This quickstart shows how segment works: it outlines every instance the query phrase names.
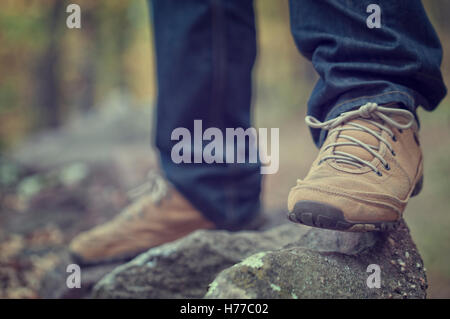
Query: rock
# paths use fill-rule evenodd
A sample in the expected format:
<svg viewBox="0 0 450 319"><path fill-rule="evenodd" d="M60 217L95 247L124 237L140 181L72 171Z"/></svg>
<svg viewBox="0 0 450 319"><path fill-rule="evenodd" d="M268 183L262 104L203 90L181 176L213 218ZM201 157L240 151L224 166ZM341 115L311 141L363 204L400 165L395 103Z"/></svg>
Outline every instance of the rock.
<svg viewBox="0 0 450 319"><path fill-rule="evenodd" d="M426 298L426 272L416 265L424 264L411 238L406 224L402 223L397 231L383 234L374 234L367 236L360 234L330 232L318 229L312 230L295 243L276 251L260 252L221 272L210 285L206 298L292 298L296 299L313 298ZM372 274L367 272L368 266L372 264L380 265L381 288L369 288L367 284L368 277ZM408 259L399 259L407 253ZM392 260L401 260L401 262L392 262Z"/></svg>
<svg viewBox="0 0 450 319"><path fill-rule="evenodd" d="M308 232L297 241L293 241L284 248L295 247L302 247L321 252L338 252L346 254L356 254L363 251L368 248L374 246L380 238L380 233L373 232L363 233L355 233L327 230L316 228L308 228Z"/></svg>
<svg viewBox="0 0 450 319"><path fill-rule="evenodd" d="M224 270L211 285L207 297L230 298L277 298L308 297L303 290L320 289L316 292L311 292L311 296L354 297L361 291L370 291L366 285L367 276L366 269L369 264L378 263L384 272L387 263L391 265L389 272L398 267L389 263L393 255L398 256L404 248L411 252L410 262L415 265L420 259L410 238L406 226L396 235L391 235L400 245L390 251L386 251L389 247L385 244L388 236L378 233L349 233L317 229L295 224L284 224L263 232L254 232L198 231L180 240L150 250L105 276L94 288L93 297L100 298L201 298L206 292L209 284L220 271ZM346 280L355 280L355 271L361 272L362 282L350 285ZM406 290L406 281L398 276L394 278L399 280L405 287L399 289L403 294ZM388 292L394 293L397 286L393 287L390 280ZM410 284L418 284L418 280L412 280ZM417 267L414 267L414 274L418 275Z"/></svg>
<svg viewBox="0 0 450 319"><path fill-rule="evenodd" d="M130 262L119 267L103 278L94 288L93 297L100 298L201 298L206 292L209 284L220 271L237 263L256 252L277 249L293 241L298 240L310 230L306 227L293 224L285 224L264 232L244 231L235 233L224 231L197 231L180 240L151 249L147 252L142 254Z"/></svg>

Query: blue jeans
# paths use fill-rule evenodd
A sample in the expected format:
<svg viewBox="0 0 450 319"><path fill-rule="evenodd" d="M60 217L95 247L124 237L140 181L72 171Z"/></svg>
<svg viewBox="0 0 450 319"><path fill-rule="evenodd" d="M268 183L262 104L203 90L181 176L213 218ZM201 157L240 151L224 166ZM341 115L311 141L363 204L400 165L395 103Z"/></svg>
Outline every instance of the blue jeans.
<svg viewBox="0 0 450 319"><path fill-rule="evenodd" d="M252 219L259 212L261 183L260 164L175 164L171 159L171 150L176 141L171 141L171 132L179 126L193 131L194 119L202 119L203 127L232 128L250 128L251 74L256 55L256 39L253 0L151 0L157 65L158 96L157 101L155 142L160 154L161 165L168 180L201 211L220 228L235 228ZM291 29L294 40L300 52L309 59L320 76L308 102L308 114L324 121L370 101L382 104L393 102L414 112L418 106L432 111L445 96L446 90L440 71L442 52L440 42L419 0L377 0L381 10L381 28L368 28L366 7L374 0L290 0ZM312 130L312 137L319 147L327 136L324 131Z"/></svg>

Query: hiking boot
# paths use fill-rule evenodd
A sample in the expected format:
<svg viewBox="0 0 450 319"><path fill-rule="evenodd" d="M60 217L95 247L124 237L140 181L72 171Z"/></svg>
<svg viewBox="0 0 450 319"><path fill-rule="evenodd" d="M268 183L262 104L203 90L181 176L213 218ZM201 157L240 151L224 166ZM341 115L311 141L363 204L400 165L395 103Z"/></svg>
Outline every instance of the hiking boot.
<svg viewBox="0 0 450 319"><path fill-rule="evenodd" d="M347 112L334 119L322 122L308 115L305 120L310 127L328 130L328 135L306 178L297 180L297 185L291 189L288 199L288 217L291 221L316 227L346 231L381 231L395 229L410 197L419 194L422 185L423 161L418 138L418 126L412 113L393 105L381 107L374 103L367 103L356 110Z"/></svg>
<svg viewBox="0 0 450 319"><path fill-rule="evenodd" d="M214 224L208 220L183 197L179 192L172 188L159 176L152 173L148 182L132 192L134 197L139 196L139 198L111 221L80 234L71 241L70 251L76 261L85 265L116 261L129 259L153 247L173 241L199 229L210 229L215 228Z"/></svg>

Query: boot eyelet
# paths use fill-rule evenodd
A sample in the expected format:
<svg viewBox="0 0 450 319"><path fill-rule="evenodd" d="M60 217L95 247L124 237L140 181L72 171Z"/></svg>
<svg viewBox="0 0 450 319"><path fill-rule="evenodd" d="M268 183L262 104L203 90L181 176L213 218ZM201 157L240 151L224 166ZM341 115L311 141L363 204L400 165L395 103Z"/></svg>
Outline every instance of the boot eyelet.
<svg viewBox="0 0 450 319"><path fill-rule="evenodd" d="M397 142L397 139L395 135L393 135L392 138L393 141L396 142Z"/></svg>
<svg viewBox="0 0 450 319"><path fill-rule="evenodd" d="M376 174L381 177L382 175L381 171L377 171Z"/></svg>
<svg viewBox="0 0 450 319"><path fill-rule="evenodd" d="M384 166L386 170L390 170L391 169L389 163L388 163Z"/></svg>
<svg viewBox="0 0 450 319"><path fill-rule="evenodd" d="M403 129L398 129L398 131L400 134L403 133Z"/></svg>
<svg viewBox="0 0 450 319"><path fill-rule="evenodd" d="M396 155L395 151L392 150L391 152L392 156L396 156Z"/></svg>

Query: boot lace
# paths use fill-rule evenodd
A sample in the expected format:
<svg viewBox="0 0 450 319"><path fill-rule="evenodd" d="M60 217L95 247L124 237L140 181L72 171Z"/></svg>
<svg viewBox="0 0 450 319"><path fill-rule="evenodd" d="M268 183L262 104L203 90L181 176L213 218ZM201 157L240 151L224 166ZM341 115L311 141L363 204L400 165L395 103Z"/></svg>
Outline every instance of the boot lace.
<svg viewBox="0 0 450 319"><path fill-rule="evenodd" d="M168 192L168 187L166 182L155 170L150 170L147 175L147 181L142 184L131 190L127 193L130 198L135 199L143 196L144 195L149 195L150 199L153 203L158 204L163 198L167 196Z"/></svg>
<svg viewBox="0 0 450 319"><path fill-rule="evenodd" d="M324 151L333 147L332 153L324 156L319 160L319 164L327 160L334 160L338 163L348 164L360 168L366 166L370 168L376 173L381 176L381 172L370 162L363 159L355 155L345 152L335 150L339 146L355 146L363 148L374 157L380 160L386 169L390 169L389 165L379 152L380 147L367 144L354 137L342 133L351 130L365 132L373 136L380 141L379 145L384 144L391 152L395 157L395 153L389 141L382 137L381 132L386 131L393 141L397 141L391 127L397 128L400 132L413 126L417 129L417 124L414 116L410 111L402 109L379 106L378 104L369 102L359 108L359 109L343 113L339 117L323 122L318 120L312 116L307 116L305 119L306 124L311 127L320 129L329 130L329 134L339 131L339 138L345 140L340 142L330 143L324 147ZM380 129L380 133L374 130L358 123L346 123L354 119L358 119L371 124ZM400 116L408 120L405 124L392 119L392 116ZM347 125L343 126L344 122Z"/></svg>

